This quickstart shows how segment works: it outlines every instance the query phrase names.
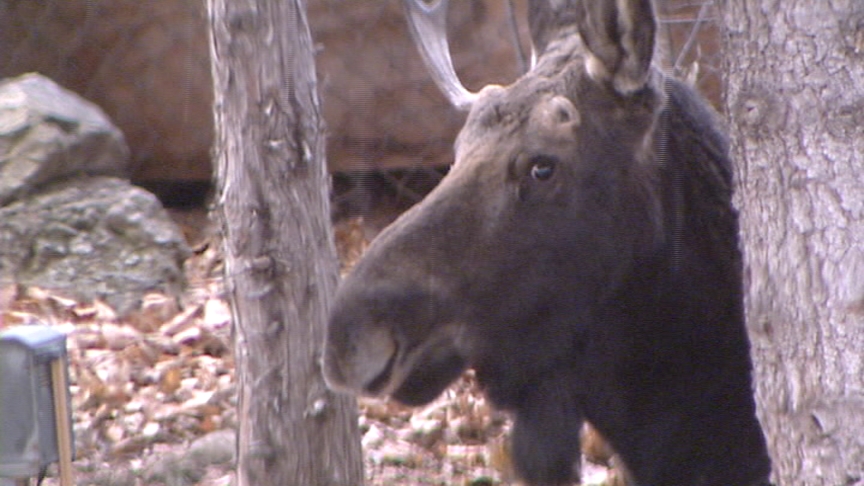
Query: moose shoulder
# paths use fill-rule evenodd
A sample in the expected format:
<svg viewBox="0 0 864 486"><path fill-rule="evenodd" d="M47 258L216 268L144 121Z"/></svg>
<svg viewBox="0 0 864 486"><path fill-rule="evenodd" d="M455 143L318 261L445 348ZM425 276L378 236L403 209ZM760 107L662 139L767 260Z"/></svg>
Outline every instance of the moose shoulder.
<svg viewBox="0 0 864 486"><path fill-rule="evenodd" d="M737 216L731 204L732 178L724 137L710 108L689 88L651 69L655 22L650 0L586 1L537 1L531 5L532 36L538 56L535 68L508 87L489 86L475 95L456 84L443 34L443 1L436 8L408 3L414 32L427 43L422 49L436 79L457 106L471 107L467 121L456 142L456 164L436 189L382 233L340 287L332 311L324 353L324 372L331 387L371 395L388 395L409 405L430 402L468 367L473 367L491 402L514 415L513 455L518 474L530 485L565 485L578 477L579 432L584 421L590 422L618 452L634 485L767 485L770 465L751 390L751 363L742 307L741 263L737 237Z"/></svg>

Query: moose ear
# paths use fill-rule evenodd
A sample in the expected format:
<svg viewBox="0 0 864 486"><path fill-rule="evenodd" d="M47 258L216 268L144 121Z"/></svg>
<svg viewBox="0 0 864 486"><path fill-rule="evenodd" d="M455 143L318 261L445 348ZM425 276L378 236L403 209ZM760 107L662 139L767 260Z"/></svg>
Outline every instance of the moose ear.
<svg viewBox="0 0 864 486"><path fill-rule="evenodd" d="M622 94L630 94L643 88L647 84L654 47L656 24L651 0L583 0L578 7L577 24L584 43L588 51L586 62L587 73L595 80L611 82L615 89Z"/></svg>

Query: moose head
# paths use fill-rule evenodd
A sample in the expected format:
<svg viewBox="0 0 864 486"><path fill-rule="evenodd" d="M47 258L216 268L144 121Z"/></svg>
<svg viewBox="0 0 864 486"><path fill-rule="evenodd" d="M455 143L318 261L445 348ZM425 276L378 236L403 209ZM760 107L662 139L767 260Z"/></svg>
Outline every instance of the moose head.
<svg viewBox="0 0 864 486"><path fill-rule="evenodd" d="M470 112L455 143L455 165L434 191L383 231L339 288L330 318L324 353L324 373L332 388L394 399L413 406L430 402L467 368L472 367L492 404L513 414L513 455L517 472L531 485L567 485L578 476L579 430L588 420L618 452L633 485L758 485L766 483L770 465L751 390L751 363L743 313L737 215L731 205L732 177L725 139L711 110L692 89L652 68L656 23L651 0L537 0L528 8L536 61L530 71L508 87L488 86L474 94L461 86L451 64L444 29L446 0L434 5L405 0L410 26L436 82L456 107Z"/></svg>

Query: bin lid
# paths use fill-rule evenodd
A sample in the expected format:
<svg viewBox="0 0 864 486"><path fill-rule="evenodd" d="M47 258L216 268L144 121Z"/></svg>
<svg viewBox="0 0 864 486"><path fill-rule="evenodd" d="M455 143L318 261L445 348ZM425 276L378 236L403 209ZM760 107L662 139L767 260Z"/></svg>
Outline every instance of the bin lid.
<svg viewBox="0 0 864 486"><path fill-rule="evenodd" d="M40 358L45 359L56 359L63 355L65 348L65 335L52 327L45 325L24 325L7 328L0 332L0 344L7 342L16 343L30 350Z"/></svg>

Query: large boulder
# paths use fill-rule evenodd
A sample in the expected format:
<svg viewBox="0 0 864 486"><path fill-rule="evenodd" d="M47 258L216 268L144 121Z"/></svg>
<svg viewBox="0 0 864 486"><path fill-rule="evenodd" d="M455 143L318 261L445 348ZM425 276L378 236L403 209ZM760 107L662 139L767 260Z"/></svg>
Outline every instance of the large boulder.
<svg viewBox="0 0 864 486"><path fill-rule="evenodd" d="M342 0L317 0L308 5L313 39L322 47L316 58L324 116L328 126L328 164L333 171L363 171L381 169L448 166L452 161L452 142L464 122L464 114L452 108L434 84L409 34L401 1L371 2L346 2ZM448 16L449 41L455 69L467 87L476 90L489 83L509 84L522 74L515 53L514 34L508 22L508 1L451 1ZM524 0L517 0L516 5L517 14L523 14L526 8ZM522 21L521 41L526 44L528 34Z"/></svg>
<svg viewBox="0 0 864 486"><path fill-rule="evenodd" d="M46 77L36 74L27 74L17 78L0 81L0 175L0 206L12 200L26 195L47 182L78 174L128 176L129 152L122 135L100 108L78 96L65 90Z"/></svg>
<svg viewBox="0 0 864 486"><path fill-rule="evenodd" d="M207 39L207 24L204 2L180 0L63 0L59 1L22 1L0 2L0 77L14 76L26 72L40 72L102 107L125 135L133 153L132 179L136 181L190 179L209 180L212 132L212 87Z"/></svg>
<svg viewBox="0 0 864 486"><path fill-rule="evenodd" d="M39 71L102 106L126 136L133 153L133 181L210 180L210 151L212 143L212 87L204 3L184 0L67 0L48 2L0 2L0 76L10 76L29 71ZM309 23L318 48L316 52L325 119L329 126L328 161L332 170L348 171L398 167L445 166L451 162L451 143L465 116L447 105L432 82L408 34L400 0L370 1L317 0L308 2ZM462 78L474 89L488 82L511 82L519 73L513 50L512 33L507 22L506 1L451 2L450 25L454 62ZM524 11L525 0L517 0L517 10Z"/></svg>
<svg viewBox="0 0 864 486"><path fill-rule="evenodd" d="M80 300L102 299L121 314L137 309L144 294L154 291L177 295L183 287L183 262L190 252L181 234L155 196L120 179L109 177L78 177L49 185L37 193L0 208L0 280L12 280L24 285L55 289Z"/></svg>
<svg viewBox="0 0 864 486"><path fill-rule="evenodd" d="M212 88L204 2L181 0L64 0L0 2L0 78L37 70L102 106L124 133L133 151L133 181L210 180L210 150L212 143ZM328 162L333 171L353 171L383 168L449 165L452 157L452 140L464 120L462 115L448 106L432 82L408 34L400 0L357 1L315 0L307 2L309 22L317 49L316 56L324 116L328 126ZM474 0L451 2L448 28L453 61L461 79L473 90L487 83L510 83L520 74L506 0ZM665 48L677 58L683 45L691 45L690 54L680 61L700 60L700 88L706 79L717 87L717 69L712 69L719 38L715 22L698 23L698 46L690 41L701 3L688 0L663 1L663 36L673 39ZM527 51L526 0L514 0L523 51Z"/></svg>
<svg viewBox="0 0 864 486"><path fill-rule="evenodd" d="M155 196L121 178L128 170L129 152L121 133L98 107L41 76L33 74L0 82L0 284L15 283L52 289L81 300L102 299L123 314L137 308L144 294L157 290L175 296L181 291L183 282L183 261L190 253L181 233Z"/></svg>

